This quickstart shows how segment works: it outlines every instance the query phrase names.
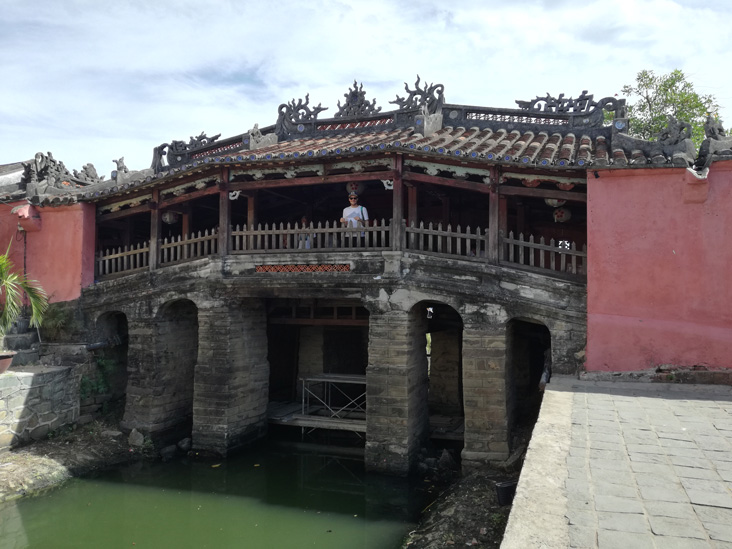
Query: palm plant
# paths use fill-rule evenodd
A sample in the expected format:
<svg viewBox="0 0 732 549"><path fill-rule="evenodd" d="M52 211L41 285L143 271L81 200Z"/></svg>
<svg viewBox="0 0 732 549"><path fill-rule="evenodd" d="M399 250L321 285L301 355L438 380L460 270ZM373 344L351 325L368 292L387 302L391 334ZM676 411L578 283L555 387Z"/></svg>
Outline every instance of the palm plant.
<svg viewBox="0 0 732 549"><path fill-rule="evenodd" d="M18 274L12 261L9 256L10 250L10 244L5 254L0 255L0 313L0 339L4 336L24 310L23 297L26 296L29 304L31 313L30 320L30 326L40 327L45 312L48 306L48 298L45 292L36 281L28 279L25 275Z"/></svg>

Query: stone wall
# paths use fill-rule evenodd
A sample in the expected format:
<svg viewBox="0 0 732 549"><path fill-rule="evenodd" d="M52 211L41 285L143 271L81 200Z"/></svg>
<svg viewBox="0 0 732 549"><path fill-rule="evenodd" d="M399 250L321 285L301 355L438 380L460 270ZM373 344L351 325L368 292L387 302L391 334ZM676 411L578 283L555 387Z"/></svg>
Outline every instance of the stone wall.
<svg viewBox="0 0 732 549"><path fill-rule="evenodd" d="M75 423L79 413L79 379L72 367L37 366L25 366L22 371L9 371L0 375L0 451L19 444L42 439L55 429Z"/></svg>
<svg viewBox="0 0 732 549"><path fill-rule="evenodd" d="M462 404L460 400L461 350L461 339L462 335L460 330L445 330L431 333L431 354L429 380L429 405L431 411L446 415L457 414L461 412Z"/></svg>
<svg viewBox="0 0 732 549"><path fill-rule="evenodd" d="M299 377L304 377L311 376L323 373L324 355L323 343L324 339L324 331L323 326L303 326L300 328L298 372ZM297 397L299 400L302 396L302 384L297 383ZM317 385L312 390L318 394L322 395L322 385Z"/></svg>
<svg viewBox="0 0 732 549"><path fill-rule="evenodd" d="M247 300L242 302L211 305L199 311L200 327L200 343L194 383L194 417L192 435L194 449L204 449L226 455L229 450L260 438L266 433L267 425L266 413L269 395L269 366L267 358L266 314L261 300Z"/></svg>

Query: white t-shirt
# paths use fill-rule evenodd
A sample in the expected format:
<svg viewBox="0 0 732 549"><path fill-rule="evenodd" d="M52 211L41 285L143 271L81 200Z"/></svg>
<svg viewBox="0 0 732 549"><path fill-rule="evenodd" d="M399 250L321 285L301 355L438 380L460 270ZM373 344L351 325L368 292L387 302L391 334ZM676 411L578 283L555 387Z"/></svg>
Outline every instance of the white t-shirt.
<svg viewBox="0 0 732 549"><path fill-rule="evenodd" d="M357 206L349 206L344 208L342 218L345 219L348 227L356 227L365 226L365 221L369 220L367 209L364 207L359 205ZM355 220L356 217L360 218L360 221Z"/></svg>

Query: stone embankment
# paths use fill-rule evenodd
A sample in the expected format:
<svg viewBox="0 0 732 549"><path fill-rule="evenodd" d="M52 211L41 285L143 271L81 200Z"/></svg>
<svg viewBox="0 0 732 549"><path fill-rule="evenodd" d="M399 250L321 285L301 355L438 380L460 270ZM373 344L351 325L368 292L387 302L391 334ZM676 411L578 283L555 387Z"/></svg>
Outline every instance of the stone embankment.
<svg viewBox="0 0 732 549"><path fill-rule="evenodd" d="M0 452L0 502L7 501L35 493L57 485L72 477L85 475L93 471L126 463L146 457L147 447L131 447L126 436L111 425L100 421L94 421L78 428L64 428L28 445Z"/></svg>

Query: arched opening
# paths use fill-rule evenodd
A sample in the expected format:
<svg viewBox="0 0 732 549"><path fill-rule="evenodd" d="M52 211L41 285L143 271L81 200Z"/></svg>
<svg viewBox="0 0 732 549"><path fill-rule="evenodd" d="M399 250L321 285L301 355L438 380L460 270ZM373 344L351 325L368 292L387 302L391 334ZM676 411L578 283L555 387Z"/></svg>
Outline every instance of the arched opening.
<svg viewBox="0 0 732 549"><path fill-rule="evenodd" d="M507 406L509 431L513 440L530 432L538 417L543 394L540 384L546 361L551 359L551 336L547 327L542 323L529 319L512 319L507 326Z"/></svg>
<svg viewBox="0 0 732 549"><path fill-rule="evenodd" d="M430 429L430 438L434 441L463 441L464 421L462 349L463 322L458 312L447 304L430 301L423 301L414 306L412 313L425 320L415 323L415 336L420 338L424 343L411 351L421 355L424 350L426 369L426 398ZM409 360L421 360L421 356Z"/></svg>
<svg viewBox="0 0 732 549"><path fill-rule="evenodd" d="M83 401L93 395L88 393L95 393L94 398L102 406L101 410L105 412L124 411L127 390L128 372L128 324L125 313L115 311L106 313L100 316L97 322L96 328L98 340L90 346L93 353L95 368L89 371L89 377L82 376L81 385L81 395Z"/></svg>
<svg viewBox="0 0 732 549"><path fill-rule="evenodd" d="M190 436L192 426L194 387L194 374L198 352L198 309L192 301L184 299L167 302L159 311L156 326L156 357L155 374L156 400L154 424L158 425L160 431L169 431L177 434Z"/></svg>
<svg viewBox="0 0 732 549"><path fill-rule="evenodd" d="M368 363L368 346L369 312L358 302L315 300L298 300L274 299L267 304L267 318L268 360L270 369L269 390L269 423L304 427L342 430L365 431L365 407L366 367Z"/></svg>

